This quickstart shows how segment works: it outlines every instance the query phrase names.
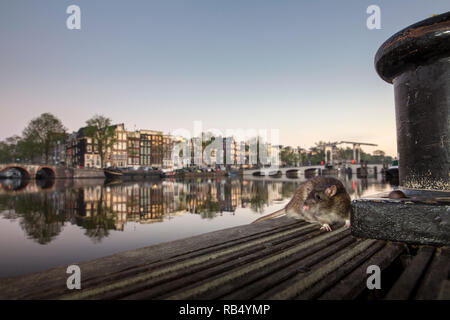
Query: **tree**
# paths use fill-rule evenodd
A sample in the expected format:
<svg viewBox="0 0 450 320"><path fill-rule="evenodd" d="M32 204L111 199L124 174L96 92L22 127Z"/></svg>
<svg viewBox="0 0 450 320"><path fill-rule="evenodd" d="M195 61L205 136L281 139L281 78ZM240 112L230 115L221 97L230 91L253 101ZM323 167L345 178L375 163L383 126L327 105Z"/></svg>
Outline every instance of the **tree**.
<svg viewBox="0 0 450 320"><path fill-rule="evenodd" d="M43 113L38 117L31 120L23 132L23 138L22 151L31 158L35 158L36 156L40 156L44 158L45 163L47 163L51 154L59 141L60 143L65 141L66 135L66 129L60 120L50 113Z"/></svg>
<svg viewBox="0 0 450 320"><path fill-rule="evenodd" d="M40 155L39 146L34 145L33 139L20 139L18 142L17 147L17 151L18 153L17 158L18 158L23 162L32 162L32 160L36 158L37 155Z"/></svg>
<svg viewBox="0 0 450 320"><path fill-rule="evenodd" d="M340 147L336 148L337 159L341 161L348 161L353 159L353 149L347 146L348 147L342 148L344 147L338 148Z"/></svg>
<svg viewBox="0 0 450 320"><path fill-rule="evenodd" d="M87 136L91 138L94 146L94 149L98 150L100 158L100 164L103 168L105 155L108 149L112 147L116 140L115 129L111 123L111 119L105 117L101 115L96 115L90 119L86 121L87 126L84 132Z"/></svg>
<svg viewBox="0 0 450 320"><path fill-rule="evenodd" d="M41 155L39 147L35 142L34 139L29 138L27 139L23 139L16 135L15 136L9 137L2 141L0 141L0 163L26 162L30 161L38 155Z"/></svg>
<svg viewBox="0 0 450 320"><path fill-rule="evenodd" d="M4 141L0 141L0 163L5 163L12 162L13 156L12 157L10 146Z"/></svg>
<svg viewBox="0 0 450 320"><path fill-rule="evenodd" d="M324 142L320 141L319 143L315 143L316 145L315 147L311 147L309 150L309 152L307 158L307 162L311 164L312 165L317 165L321 163L324 159L325 153L323 148Z"/></svg>
<svg viewBox="0 0 450 320"><path fill-rule="evenodd" d="M20 141L21 140L19 136L13 136L7 138L3 141L0 141L0 163L6 163L15 162L17 158L20 158L19 152L18 145Z"/></svg>
<svg viewBox="0 0 450 320"><path fill-rule="evenodd" d="M290 148L283 148L280 153L280 157L282 164L290 166L294 166L298 164L299 160L299 156L297 152L296 152Z"/></svg>

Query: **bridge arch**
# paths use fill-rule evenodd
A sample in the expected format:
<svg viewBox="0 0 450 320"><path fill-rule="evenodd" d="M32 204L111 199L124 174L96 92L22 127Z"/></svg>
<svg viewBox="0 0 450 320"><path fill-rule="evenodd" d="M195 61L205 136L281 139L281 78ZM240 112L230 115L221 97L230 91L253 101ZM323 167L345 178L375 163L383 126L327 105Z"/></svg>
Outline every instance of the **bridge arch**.
<svg viewBox="0 0 450 320"><path fill-rule="evenodd" d="M308 178L315 176L317 173L317 168L308 168L310 169L306 169L304 172L305 177Z"/></svg>
<svg viewBox="0 0 450 320"><path fill-rule="evenodd" d="M39 167L36 173L35 179L37 180L41 180L43 179L47 180L54 179L56 176L56 174L53 168L46 166L42 166L44 167Z"/></svg>
<svg viewBox="0 0 450 320"><path fill-rule="evenodd" d="M254 176L263 176L262 172L260 171L256 171L251 174Z"/></svg>
<svg viewBox="0 0 450 320"><path fill-rule="evenodd" d="M0 172L5 172L11 169L15 169L16 170L21 174L21 178L24 180L27 180L31 178L31 175L29 171L24 167L17 165L11 165L13 166L8 166L0 170Z"/></svg>
<svg viewBox="0 0 450 320"><path fill-rule="evenodd" d="M281 177L282 173L282 171L280 170L272 170L274 171L269 171L268 174L268 176L273 177Z"/></svg>
<svg viewBox="0 0 450 320"><path fill-rule="evenodd" d="M299 169L297 168L295 169L289 169L285 171L285 173L286 177L290 178L294 178L298 177Z"/></svg>
<svg viewBox="0 0 450 320"><path fill-rule="evenodd" d="M271 169L271 170L266 169L264 170L258 170L252 173L253 176L259 176L278 177L282 175L282 171L280 170L275 169Z"/></svg>
<svg viewBox="0 0 450 320"><path fill-rule="evenodd" d="M6 180L0 181L0 190L3 190L7 192L11 192L20 191L26 188L30 182L30 180L28 179L16 179L12 180Z"/></svg>

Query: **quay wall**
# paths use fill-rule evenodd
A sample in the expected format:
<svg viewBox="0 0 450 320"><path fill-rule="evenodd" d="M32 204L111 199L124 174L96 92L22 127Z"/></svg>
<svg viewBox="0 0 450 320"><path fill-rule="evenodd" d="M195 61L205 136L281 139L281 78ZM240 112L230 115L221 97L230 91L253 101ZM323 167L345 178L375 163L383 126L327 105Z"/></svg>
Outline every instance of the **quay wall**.
<svg viewBox="0 0 450 320"><path fill-rule="evenodd" d="M105 176L103 170L94 169L90 169L74 168L73 171L72 178L76 179L91 178L105 178Z"/></svg>

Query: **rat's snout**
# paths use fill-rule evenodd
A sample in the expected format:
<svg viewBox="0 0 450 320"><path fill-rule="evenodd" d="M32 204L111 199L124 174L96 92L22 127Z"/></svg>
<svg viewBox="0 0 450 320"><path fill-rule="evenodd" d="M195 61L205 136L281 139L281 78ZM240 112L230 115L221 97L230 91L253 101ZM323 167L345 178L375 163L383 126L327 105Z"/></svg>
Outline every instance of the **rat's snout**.
<svg viewBox="0 0 450 320"><path fill-rule="evenodd" d="M305 212L312 211L310 210L314 207L315 203L312 199L306 199L302 207L303 211Z"/></svg>

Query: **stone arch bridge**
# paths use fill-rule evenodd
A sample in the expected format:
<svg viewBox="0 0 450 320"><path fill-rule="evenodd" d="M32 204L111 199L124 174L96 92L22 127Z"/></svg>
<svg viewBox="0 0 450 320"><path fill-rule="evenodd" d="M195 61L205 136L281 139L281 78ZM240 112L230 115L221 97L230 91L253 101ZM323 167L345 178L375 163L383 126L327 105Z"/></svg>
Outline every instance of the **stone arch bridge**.
<svg viewBox="0 0 450 320"><path fill-rule="evenodd" d="M4 172L10 169L14 169L21 173L21 179L29 179L52 178L72 178L73 172L69 169L64 167L49 165L27 164L23 164L13 163L11 164L0 164L0 173Z"/></svg>
<svg viewBox="0 0 450 320"><path fill-rule="evenodd" d="M326 169L324 165L316 165L314 166L288 167L283 167L277 168L273 167L254 169L250 169L244 170L244 176L269 176L274 177L279 176L300 175L304 176L309 174L313 174L317 175L322 173L322 171ZM374 174L381 173L383 168L383 164L371 164L366 166L367 174ZM357 174L361 168L361 164L353 164L348 166L344 169L350 169L353 174Z"/></svg>
<svg viewBox="0 0 450 320"><path fill-rule="evenodd" d="M296 174L305 175L309 173L319 174L322 169L326 168L322 165L315 166L293 167L279 167L281 168L271 167L266 168L252 169L244 170L244 176L279 176L277 175L285 176L291 174Z"/></svg>

